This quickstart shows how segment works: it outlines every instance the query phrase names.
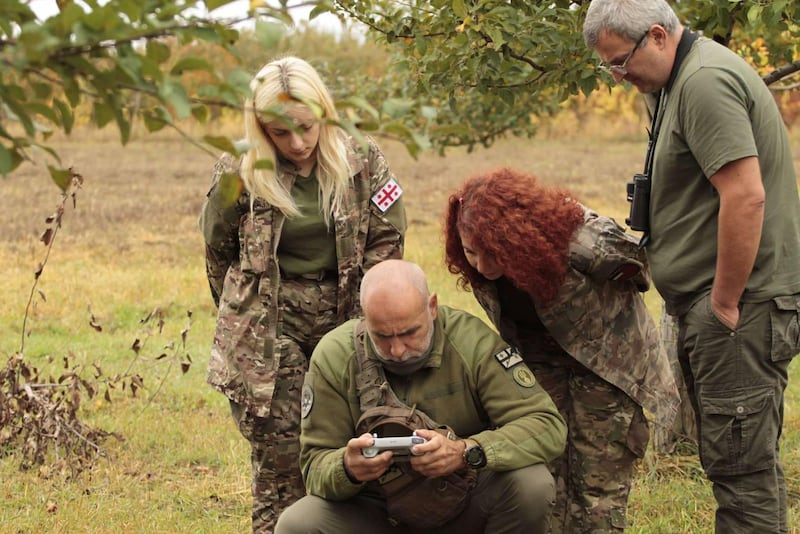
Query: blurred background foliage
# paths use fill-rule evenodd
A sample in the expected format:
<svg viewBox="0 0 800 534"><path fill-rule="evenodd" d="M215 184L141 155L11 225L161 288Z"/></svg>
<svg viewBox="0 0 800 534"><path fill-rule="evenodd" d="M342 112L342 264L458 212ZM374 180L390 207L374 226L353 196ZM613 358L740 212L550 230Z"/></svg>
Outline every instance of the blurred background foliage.
<svg viewBox="0 0 800 534"><path fill-rule="evenodd" d="M57 131L70 134L77 125L101 128L114 124L123 144L129 142L135 126L142 125L147 133L174 127L207 151L234 151L235 132L222 132L217 123L228 116L236 119L252 74L268 60L288 52L308 59L318 67L336 96L348 131L401 140L413 157L430 148L489 146L504 136L532 136L553 116L579 121L594 113L637 120L641 101L597 71L597 59L582 41L581 26L589 1L467 0L310 0L305 2L208 0L204 2L177 0L57 0L51 11L33 10L28 0L1 0L3 16L0 26L0 174L7 175L24 160L46 156L52 178L63 190L73 177L46 141ZM717 40L746 57L772 87L788 124L795 123L800 105L800 31L797 2L786 0L681 0L673 3L687 26ZM309 22L323 14L336 17L342 25L336 32L317 30ZM241 6L234 18L219 15L232 5ZM192 123L203 128L187 130Z"/></svg>

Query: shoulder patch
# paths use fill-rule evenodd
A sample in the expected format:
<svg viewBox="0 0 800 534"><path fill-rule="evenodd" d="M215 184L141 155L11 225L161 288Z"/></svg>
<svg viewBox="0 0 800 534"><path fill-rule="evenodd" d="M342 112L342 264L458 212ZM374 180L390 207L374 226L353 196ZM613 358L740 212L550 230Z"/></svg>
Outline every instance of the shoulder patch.
<svg viewBox="0 0 800 534"><path fill-rule="evenodd" d="M508 347L507 348L495 354L494 357L505 369L509 369L515 365L519 363L524 362L520 354L515 347Z"/></svg>
<svg viewBox="0 0 800 534"><path fill-rule="evenodd" d="M391 177L388 182L374 195L371 198L372 202L383 212L385 212L399 199L403 192L403 191L399 184Z"/></svg>
<svg viewBox="0 0 800 534"><path fill-rule="evenodd" d="M526 388L532 388L536 383L535 377L530 369L525 365L521 365L514 368L512 372L512 375L516 383L520 386Z"/></svg>
<svg viewBox="0 0 800 534"><path fill-rule="evenodd" d="M313 390L310 385L304 384L302 388L301 399L301 417L305 418L309 415L313 405L314 399Z"/></svg>

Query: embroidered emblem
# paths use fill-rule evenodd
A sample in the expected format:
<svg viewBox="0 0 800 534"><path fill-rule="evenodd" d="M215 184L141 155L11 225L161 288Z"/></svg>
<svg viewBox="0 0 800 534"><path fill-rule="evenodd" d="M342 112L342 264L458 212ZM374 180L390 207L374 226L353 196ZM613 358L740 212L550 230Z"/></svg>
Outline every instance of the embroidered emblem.
<svg viewBox="0 0 800 534"><path fill-rule="evenodd" d="M514 368L512 372L512 375L516 383L522 387L527 388L532 388L536 383L534 375L526 365L521 365Z"/></svg>
<svg viewBox="0 0 800 534"><path fill-rule="evenodd" d="M302 389L301 398L301 414L302 418L306 418L309 415L313 405L314 397L312 388L308 385L304 384Z"/></svg>
<svg viewBox="0 0 800 534"><path fill-rule="evenodd" d="M371 199L374 204L383 212L385 212L399 199L403 192L402 188L399 185L394 179L390 179Z"/></svg>
<svg viewBox="0 0 800 534"><path fill-rule="evenodd" d="M505 369L509 369L515 365L523 361L521 356L519 352L513 347L509 347L495 354L494 356L497 360Z"/></svg>

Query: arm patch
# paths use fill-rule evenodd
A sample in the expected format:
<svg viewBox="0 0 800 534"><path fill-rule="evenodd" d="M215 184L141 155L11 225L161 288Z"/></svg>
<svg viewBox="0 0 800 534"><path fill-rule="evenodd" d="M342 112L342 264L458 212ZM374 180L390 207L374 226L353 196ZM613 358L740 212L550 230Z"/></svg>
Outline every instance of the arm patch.
<svg viewBox="0 0 800 534"><path fill-rule="evenodd" d="M507 370L519 363L524 362L520 354L515 347L508 347L507 348L495 354L494 357L503 367L503 368Z"/></svg>
<svg viewBox="0 0 800 534"><path fill-rule="evenodd" d="M399 184L392 178L371 198L372 202L384 213L401 197L403 191Z"/></svg>

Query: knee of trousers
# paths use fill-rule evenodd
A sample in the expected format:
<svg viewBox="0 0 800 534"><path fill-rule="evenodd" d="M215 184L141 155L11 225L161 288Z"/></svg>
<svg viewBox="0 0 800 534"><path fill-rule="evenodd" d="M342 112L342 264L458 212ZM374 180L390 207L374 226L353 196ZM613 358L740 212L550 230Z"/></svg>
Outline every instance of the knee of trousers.
<svg viewBox="0 0 800 534"><path fill-rule="evenodd" d="M556 493L555 482L547 466L543 464L536 464L508 472L496 473L506 482L502 485L506 490L503 499L515 509L533 517L540 517L544 515L549 515L555 502Z"/></svg>
<svg viewBox="0 0 800 534"><path fill-rule="evenodd" d="M315 519L318 514L316 498L311 496L307 496L299 500L284 510L279 517L275 527L275 534L285 534L304 533L309 532L310 525L317 525Z"/></svg>

